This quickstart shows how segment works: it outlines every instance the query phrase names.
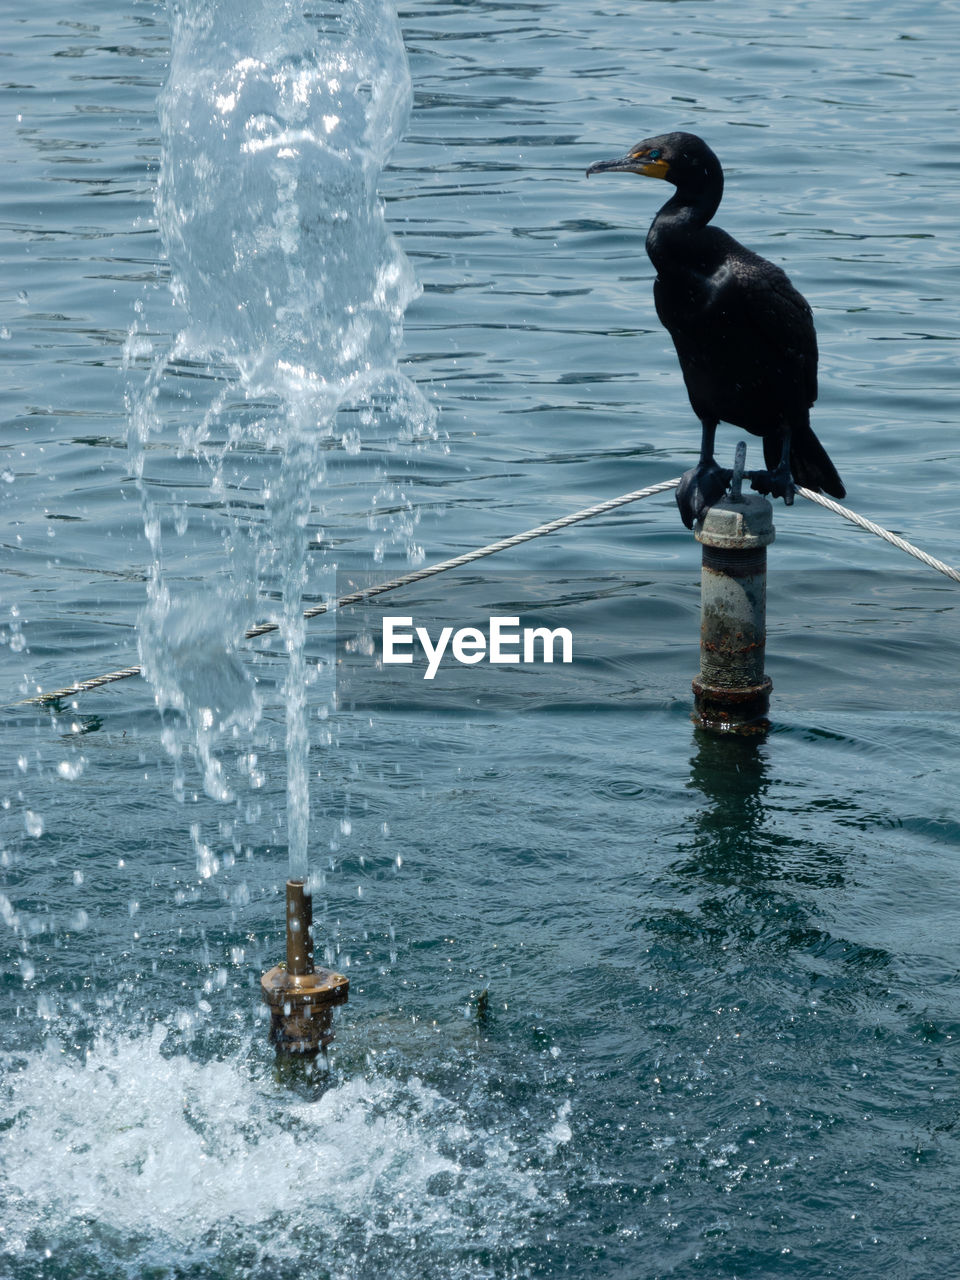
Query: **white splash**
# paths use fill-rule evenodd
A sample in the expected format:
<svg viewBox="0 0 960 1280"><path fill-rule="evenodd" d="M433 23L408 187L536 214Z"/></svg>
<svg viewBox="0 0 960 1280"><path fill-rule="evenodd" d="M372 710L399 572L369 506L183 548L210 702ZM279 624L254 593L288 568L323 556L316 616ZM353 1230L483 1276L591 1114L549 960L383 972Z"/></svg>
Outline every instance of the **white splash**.
<svg viewBox="0 0 960 1280"><path fill-rule="evenodd" d="M404 1244L421 1231L434 1240L449 1239L456 1250L475 1225L476 1205L484 1204L483 1244L512 1241L545 1198L536 1173L507 1134L475 1131L465 1110L417 1079L357 1078L333 1087L314 1100L301 1099L284 1086L256 1080L237 1058L199 1063L183 1053L165 1052L167 1029L161 1026L148 1038L102 1039L81 1058L65 1054L57 1041L18 1059L0 1059L0 1124L5 1134L0 1168L0 1254L20 1254L39 1238L82 1239L90 1222L122 1235L122 1250L161 1248L167 1261L188 1261L210 1238L272 1257L336 1253L337 1241L363 1223L365 1233L379 1231Z"/></svg>

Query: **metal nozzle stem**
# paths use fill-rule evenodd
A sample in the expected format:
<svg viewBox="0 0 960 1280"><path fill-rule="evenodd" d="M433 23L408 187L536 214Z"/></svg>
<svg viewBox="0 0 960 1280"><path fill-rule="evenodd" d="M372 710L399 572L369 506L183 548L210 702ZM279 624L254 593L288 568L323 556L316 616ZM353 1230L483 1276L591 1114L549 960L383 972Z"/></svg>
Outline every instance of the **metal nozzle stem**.
<svg viewBox="0 0 960 1280"><path fill-rule="evenodd" d="M303 880L288 880L286 886L286 970L290 976L301 976L315 973L312 931L312 899Z"/></svg>

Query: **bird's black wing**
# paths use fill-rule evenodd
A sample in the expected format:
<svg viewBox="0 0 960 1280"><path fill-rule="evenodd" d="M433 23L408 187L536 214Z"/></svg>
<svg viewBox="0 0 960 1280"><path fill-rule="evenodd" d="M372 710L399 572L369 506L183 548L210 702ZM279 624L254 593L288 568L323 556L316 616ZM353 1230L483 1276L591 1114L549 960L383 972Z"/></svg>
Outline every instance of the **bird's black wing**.
<svg viewBox="0 0 960 1280"><path fill-rule="evenodd" d="M737 348L743 363L763 368L780 381L784 389L807 409L817 398L818 349L812 313L807 302L780 268L724 235L726 252L714 277L709 309L715 323L724 327L730 337L724 346Z"/></svg>

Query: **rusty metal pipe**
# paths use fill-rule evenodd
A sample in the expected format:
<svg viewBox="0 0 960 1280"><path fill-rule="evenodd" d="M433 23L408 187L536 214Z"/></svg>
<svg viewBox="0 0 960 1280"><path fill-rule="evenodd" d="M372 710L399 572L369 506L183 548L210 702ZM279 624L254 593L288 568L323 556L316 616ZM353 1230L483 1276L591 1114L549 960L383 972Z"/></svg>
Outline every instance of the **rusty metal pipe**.
<svg viewBox="0 0 960 1280"><path fill-rule="evenodd" d="M286 885L286 963L276 965L261 977L261 997L270 1010L271 1018L270 1037L280 1054L314 1055L325 1049L333 1039L332 1021L334 1008L348 1000L349 981L344 975L315 966L312 930L312 899L303 880L289 880Z"/></svg>
<svg viewBox="0 0 960 1280"><path fill-rule="evenodd" d="M302 976L314 973L314 948L312 932L312 896L307 892L304 880L288 880L286 886L286 963L287 973L293 976Z"/></svg>
<svg viewBox="0 0 960 1280"><path fill-rule="evenodd" d="M766 548L775 538L771 503L757 495L726 498L707 510L695 533L702 546L700 674L692 683L695 697L694 720L700 727L713 732L757 733L766 729L772 683L764 671L766 632Z"/></svg>

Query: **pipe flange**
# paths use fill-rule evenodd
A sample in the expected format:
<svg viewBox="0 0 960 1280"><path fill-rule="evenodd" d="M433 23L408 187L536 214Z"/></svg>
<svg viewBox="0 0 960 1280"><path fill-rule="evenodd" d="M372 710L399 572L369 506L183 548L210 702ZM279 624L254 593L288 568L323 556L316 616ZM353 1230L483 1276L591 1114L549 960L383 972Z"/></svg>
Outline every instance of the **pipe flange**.
<svg viewBox="0 0 960 1280"><path fill-rule="evenodd" d="M695 699L693 717L695 723L700 727L714 732L747 734L763 732L770 726L767 717L773 681L766 675L759 684L736 688L723 688L707 685L699 677L693 680L692 685Z"/></svg>
<svg viewBox="0 0 960 1280"><path fill-rule="evenodd" d="M309 1054L324 1050L334 1038L331 1026L334 1007L348 1002L349 979L343 975L323 968L303 975L290 975L283 964L275 966L261 977L261 996L271 1013L271 1039L277 1047L288 1052Z"/></svg>

